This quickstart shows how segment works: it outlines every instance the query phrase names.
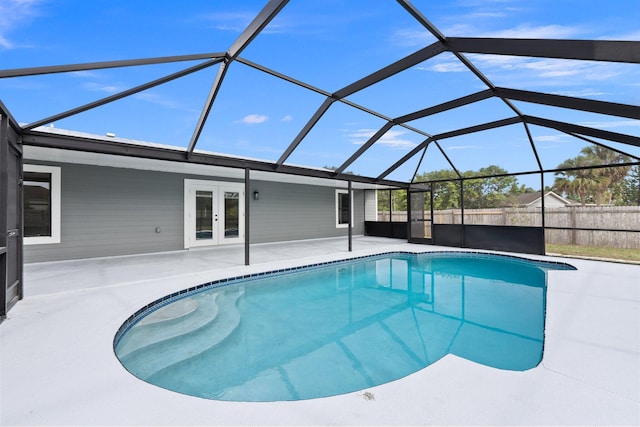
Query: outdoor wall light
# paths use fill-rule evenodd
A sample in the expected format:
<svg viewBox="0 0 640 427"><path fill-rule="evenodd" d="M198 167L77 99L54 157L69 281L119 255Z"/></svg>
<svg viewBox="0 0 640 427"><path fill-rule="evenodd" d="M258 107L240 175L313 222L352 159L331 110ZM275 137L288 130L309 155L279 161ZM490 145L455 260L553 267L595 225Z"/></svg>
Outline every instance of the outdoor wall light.
<svg viewBox="0 0 640 427"><path fill-rule="evenodd" d="M253 199L255 200L259 200L259 193L258 191L254 191L253 194Z"/></svg>

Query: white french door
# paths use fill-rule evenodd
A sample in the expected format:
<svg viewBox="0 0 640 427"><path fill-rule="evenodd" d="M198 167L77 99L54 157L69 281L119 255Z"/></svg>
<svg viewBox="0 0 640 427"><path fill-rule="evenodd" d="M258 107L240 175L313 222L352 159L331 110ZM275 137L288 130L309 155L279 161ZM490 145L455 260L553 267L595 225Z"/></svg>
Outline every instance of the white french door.
<svg viewBox="0 0 640 427"><path fill-rule="evenodd" d="M217 245L232 243L242 243L244 239L244 184L197 180L185 180L185 199L184 203L185 223L185 248Z"/></svg>

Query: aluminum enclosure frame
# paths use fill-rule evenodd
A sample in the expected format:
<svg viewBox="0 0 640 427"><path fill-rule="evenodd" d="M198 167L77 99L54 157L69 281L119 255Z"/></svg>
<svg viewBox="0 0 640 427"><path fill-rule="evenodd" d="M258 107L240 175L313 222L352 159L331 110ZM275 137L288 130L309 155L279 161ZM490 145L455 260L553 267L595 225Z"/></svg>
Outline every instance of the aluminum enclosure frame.
<svg viewBox="0 0 640 427"><path fill-rule="evenodd" d="M21 154L23 145L218 166L244 170L247 186L252 171L262 171L335 180L347 183L350 192L352 183L361 183L377 187L410 189L428 147L434 145L460 180L463 193L465 179L439 143L443 140L511 125L521 125L536 158L538 169L509 175L541 174L541 187L544 188L544 174L555 170L543 170L529 126L534 125L555 130L626 155L623 151L589 138L595 138L640 148L640 137L590 127L527 114L525 106L517 108L512 101L556 107L636 120L640 120L640 106L495 86L465 54L518 56L634 64L640 64L640 41L626 41L447 37L407 0L395 0L415 21L435 37L436 41L333 92L296 79L240 56L288 4L290 0L270 0L226 51L170 56L24 68L0 69L0 79L127 67L200 61L195 65L104 98L21 125L15 120L0 99L1 139L0 174L2 181L0 188L0 218L1 228L0 256L7 254L6 244L8 209L22 203L15 198L10 199L7 188L9 168L7 156L9 148ZM304 124L275 161L263 161L197 151L198 141L227 74L232 73L234 61L326 98ZM219 67L189 141L185 141L186 149L157 147L44 132L39 127L56 120L71 117L216 65ZM486 89L435 105L426 102L422 108L394 118L353 102L348 97L443 53L450 53L485 85ZM357 149L335 170L293 165L286 163L314 127L337 102L381 119L384 123L368 141ZM410 124L416 120L489 99L498 99L514 113L512 117L438 133ZM422 142L399 158L383 172L375 176L362 176L346 172L347 168L359 159L389 131L397 126L423 137ZM419 154L420 160L411 179L404 181L386 179L389 175ZM249 254L247 245L244 259L249 263ZM630 156L636 160L629 164L638 165L638 157Z"/></svg>

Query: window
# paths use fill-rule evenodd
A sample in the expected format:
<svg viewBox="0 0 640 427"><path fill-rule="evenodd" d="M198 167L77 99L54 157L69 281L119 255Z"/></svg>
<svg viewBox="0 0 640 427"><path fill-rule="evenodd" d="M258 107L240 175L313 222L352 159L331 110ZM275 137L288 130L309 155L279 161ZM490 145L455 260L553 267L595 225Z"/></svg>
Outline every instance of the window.
<svg viewBox="0 0 640 427"><path fill-rule="evenodd" d="M349 226L349 217L351 201L347 190L336 190L336 228L345 228ZM351 222L353 222L353 214L351 217Z"/></svg>
<svg viewBox="0 0 640 427"><path fill-rule="evenodd" d="M24 165L23 184L24 228L24 244L37 244L60 243L60 199L61 173L59 167Z"/></svg>

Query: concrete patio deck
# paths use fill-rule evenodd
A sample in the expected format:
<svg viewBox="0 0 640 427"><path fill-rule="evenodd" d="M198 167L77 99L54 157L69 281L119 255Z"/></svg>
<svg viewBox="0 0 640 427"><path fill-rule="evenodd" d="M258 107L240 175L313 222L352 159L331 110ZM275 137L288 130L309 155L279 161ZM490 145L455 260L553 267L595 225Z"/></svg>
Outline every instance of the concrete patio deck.
<svg viewBox="0 0 640 427"><path fill-rule="evenodd" d="M561 259L576 267L577 271L551 271L548 277L547 311L544 361L536 368L522 372L501 371L449 355L429 367L400 380L366 390L333 397L292 402L250 403L213 401L182 395L146 383L129 374L115 357L112 346L114 335L123 322L138 308L166 294L211 280L273 269L396 250L416 252L453 249L409 244L396 240L356 236L352 253L347 252L347 239L328 239L251 246L251 266L243 266L243 247L224 247L159 254L25 265L25 299L18 303L0 326L0 421L2 425L581 425L640 425L640 266L574 259ZM532 256L536 259L560 259Z"/></svg>

